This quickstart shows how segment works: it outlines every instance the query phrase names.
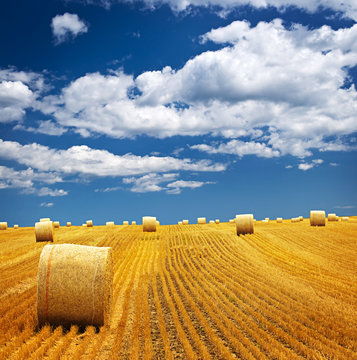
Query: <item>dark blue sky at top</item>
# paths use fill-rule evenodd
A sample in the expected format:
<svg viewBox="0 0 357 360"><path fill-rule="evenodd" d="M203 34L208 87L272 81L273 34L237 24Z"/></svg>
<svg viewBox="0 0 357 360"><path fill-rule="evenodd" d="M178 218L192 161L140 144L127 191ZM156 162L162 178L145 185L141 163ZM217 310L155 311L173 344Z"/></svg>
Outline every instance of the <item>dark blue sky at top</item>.
<svg viewBox="0 0 357 360"><path fill-rule="evenodd" d="M34 0L2 0L0 7L0 68L14 67L18 70L45 72L53 87L48 93L59 94L61 89L77 78L91 72L106 74L108 70L122 68L126 74L137 76L146 71L160 70L167 65L180 70L189 59L205 51L218 49L222 46L211 43L200 44L198 37L214 28L225 26L236 20L246 19L254 26L260 21L270 21L276 18L282 18L287 27L296 22L314 28L327 24L335 29L352 26L353 21L335 16L329 9L316 14L308 14L298 9L290 9L282 14L273 8L259 10L248 7L242 7L233 11L225 18L221 18L211 9L196 9L190 14L174 14L168 6L164 5L154 11L146 9L141 5L114 4L110 10L94 5L85 6L78 2ZM18 189L1 189L0 220L5 217L10 223L19 222L24 225L32 225L37 218L47 216L64 222L69 219L78 224L92 217L95 223L104 223L108 220L139 220L144 215L155 215L164 223L175 223L185 217L192 222L199 216L227 220L237 213L253 212L257 218L282 216L287 217L301 215L308 216L308 211L313 208L323 208L327 211L343 214L353 213L354 209L336 209L336 205L356 205L357 199L355 193L357 172L355 152L331 152L316 154L326 162L311 172L284 168L297 161L289 156L279 158L265 159L249 156L232 161L232 155L220 155L213 158L218 161L229 164L227 171L219 173L201 173L198 180L214 182L196 190L183 190L180 195L169 195L164 192L141 194L122 190L107 193L95 192L95 189L122 185L119 178L94 178L89 182L66 183L71 195L57 198L40 198L33 195L19 194ZM66 149L72 146L85 144L95 149L105 149L116 154L132 153L140 156L156 152L169 156L175 149L184 147L180 156L206 160L211 155L190 150L186 146L206 142L205 137L176 136L162 140L141 136L135 139L115 139L100 135L87 138L71 133L57 137L27 132L13 129L13 124L0 124L1 139L16 141L25 144L34 142L58 149ZM55 45L50 25L52 17L66 12L75 13L89 25L88 32L61 44ZM43 113L27 111L26 125L48 118ZM21 169L14 162L1 159L0 165ZM38 207L42 201L54 202L55 206L48 208ZM357 72L355 67L351 72L351 82L357 83ZM196 174L185 174L185 180L197 180ZM331 163L339 163L338 167L326 166Z"/></svg>

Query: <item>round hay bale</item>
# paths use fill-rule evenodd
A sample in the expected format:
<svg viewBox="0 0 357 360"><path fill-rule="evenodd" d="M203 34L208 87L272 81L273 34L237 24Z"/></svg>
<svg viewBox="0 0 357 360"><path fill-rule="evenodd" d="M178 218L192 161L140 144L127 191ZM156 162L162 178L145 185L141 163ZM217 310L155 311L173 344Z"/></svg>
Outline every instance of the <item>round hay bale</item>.
<svg viewBox="0 0 357 360"><path fill-rule="evenodd" d="M115 226L115 223L112 221L108 221L110 222L106 222L106 226L110 227Z"/></svg>
<svg viewBox="0 0 357 360"><path fill-rule="evenodd" d="M132 221L131 224L132 225L136 225L136 221Z"/></svg>
<svg viewBox="0 0 357 360"><path fill-rule="evenodd" d="M87 227L93 227L93 221L91 220L87 220L86 223Z"/></svg>
<svg viewBox="0 0 357 360"><path fill-rule="evenodd" d="M0 222L0 230L7 230L8 226L7 222Z"/></svg>
<svg viewBox="0 0 357 360"><path fill-rule="evenodd" d="M204 217L201 217L197 218L197 224L206 224L206 218Z"/></svg>
<svg viewBox="0 0 357 360"><path fill-rule="evenodd" d="M310 212L310 225L313 226L325 226L325 211L317 210L313 210L311 211Z"/></svg>
<svg viewBox="0 0 357 360"><path fill-rule="evenodd" d="M189 224L189 220L185 219L183 220L182 221L183 226L184 225L188 225Z"/></svg>
<svg viewBox="0 0 357 360"><path fill-rule="evenodd" d="M71 227L71 222L67 222L66 226L69 227Z"/></svg>
<svg viewBox="0 0 357 360"><path fill-rule="evenodd" d="M41 242L45 241L46 242L48 241L53 242L54 239L53 234L53 222L51 221L46 221L42 222L36 222L35 225L35 232L36 242Z"/></svg>
<svg viewBox="0 0 357 360"><path fill-rule="evenodd" d="M279 216L276 220L277 223L282 223L283 221L284 220L280 217Z"/></svg>
<svg viewBox="0 0 357 360"><path fill-rule="evenodd" d="M236 220L235 218L236 226L236 231L237 235L246 234L253 234L254 232L253 217L254 219L253 214L243 214L239 215L236 215Z"/></svg>
<svg viewBox="0 0 357 360"><path fill-rule="evenodd" d="M129 221L123 221L123 225L129 225Z"/></svg>
<svg viewBox="0 0 357 360"><path fill-rule="evenodd" d="M60 226L60 222L56 221L54 221L53 224L54 228L59 228Z"/></svg>
<svg viewBox="0 0 357 360"><path fill-rule="evenodd" d="M41 217L40 222L51 221L50 218L42 218Z"/></svg>
<svg viewBox="0 0 357 360"><path fill-rule="evenodd" d="M99 327L107 323L109 319L112 294L113 268L112 261L112 250L108 247L99 247L68 244L60 244L56 245L46 245L43 249L39 260L37 286L37 314L39 326L46 324L69 326L74 323L81 326L92 325Z"/></svg>
<svg viewBox="0 0 357 360"><path fill-rule="evenodd" d="M85 223L81 225L83 226L81 227L87 227L87 224Z"/></svg>
<svg viewBox="0 0 357 360"><path fill-rule="evenodd" d="M264 220L260 220L262 221L260 222L267 223L270 221L265 219Z"/></svg>
<svg viewBox="0 0 357 360"><path fill-rule="evenodd" d="M220 224L220 220L219 219L215 219L215 223L218 224Z"/></svg>
<svg viewBox="0 0 357 360"><path fill-rule="evenodd" d="M300 222L300 219L298 218L291 218L291 222L293 223Z"/></svg>
<svg viewBox="0 0 357 360"><path fill-rule="evenodd" d="M335 213L331 213L327 215L329 216L327 217L329 222L332 221L338 221L338 218Z"/></svg>
<svg viewBox="0 0 357 360"><path fill-rule="evenodd" d="M270 218L266 217L265 219L268 223L270 219Z"/></svg>
<svg viewBox="0 0 357 360"><path fill-rule="evenodd" d="M182 225L184 223L182 221L178 221L178 225Z"/></svg>
<svg viewBox="0 0 357 360"><path fill-rule="evenodd" d="M156 232L156 226L157 222L156 217L146 216L145 215L142 219L143 229L144 232Z"/></svg>
<svg viewBox="0 0 357 360"><path fill-rule="evenodd" d="M14 229L18 229L19 227L18 223L17 225L16 223L13 227Z"/></svg>
<svg viewBox="0 0 357 360"><path fill-rule="evenodd" d="M216 222L214 220L210 220L209 222L210 224L214 224Z"/></svg>
<svg viewBox="0 0 357 360"><path fill-rule="evenodd" d="M229 223L234 223L235 222L234 219L229 219Z"/></svg>
<svg viewBox="0 0 357 360"><path fill-rule="evenodd" d="M156 225L159 226L160 225L160 221L156 221Z"/></svg>
<svg viewBox="0 0 357 360"><path fill-rule="evenodd" d="M303 221L304 220L303 216L299 216L298 219L299 217L299 221Z"/></svg>
<svg viewBox="0 0 357 360"><path fill-rule="evenodd" d="M343 217L342 216L341 221L349 221L349 217Z"/></svg>

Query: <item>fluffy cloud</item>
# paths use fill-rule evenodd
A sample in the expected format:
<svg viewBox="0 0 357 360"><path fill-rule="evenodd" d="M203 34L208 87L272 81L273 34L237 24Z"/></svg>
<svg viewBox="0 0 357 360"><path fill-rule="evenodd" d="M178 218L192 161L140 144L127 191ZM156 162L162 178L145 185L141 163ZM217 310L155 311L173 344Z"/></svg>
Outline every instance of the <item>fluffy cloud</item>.
<svg viewBox="0 0 357 360"><path fill-rule="evenodd" d="M51 207L55 204L50 202L49 203L43 202L42 202L40 205L40 207Z"/></svg>
<svg viewBox="0 0 357 360"><path fill-rule="evenodd" d="M316 160L311 160L313 161L309 163L307 162L300 163L298 166L298 169L305 171L312 169L314 167L319 165L323 163L323 160L321 159L314 159Z"/></svg>
<svg viewBox="0 0 357 360"><path fill-rule="evenodd" d="M86 33L88 29L87 25L81 20L79 18L77 14L72 14L66 13L62 15L57 15L52 19L51 26L54 37L57 44L61 43L65 41L72 36L74 38L81 34Z"/></svg>
<svg viewBox="0 0 357 360"><path fill-rule="evenodd" d="M179 174L175 173L159 174L152 173L141 177L136 177L124 178L123 181L124 184L133 184L130 190L133 192L145 193L150 192L156 192L165 191L170 194L177 194L181 193L182 189L186 188L193 189L201 187L206 184L212 184L212 182L190 181L180 180L176 180Z"/></svg>
<svg viewBox="0 0 357 360"><path fill-rule="evenodd" d="M343 0L345 1L327 0L322 1L320 0L84 0L84 2L91 4L97 4L109 8L114 3L128 3L143 2L147 7L152 8L166 4L170 6L175 11L183 11L192 6L200 6L205 7L214 6L228 11L236 7L248 5L258 8L265 8L269 6L282 10L290 6L292 6L303 9L309 12L316 12L321 8L334 10L340 12L346 16L357 20L357 5L355 0Z"/></svg>
<svg viewBox="0 0 357 360"><path fill-rule="evenodd" d="M67 132L67 128L60 126L56 123L50 120L47 120L43 121L38 121L38 127L34 128L35 127L27 127L21 124L16 125L13 130L22 130L35 133L40 133L48 135L56 136L60 136Z"/></svg>
<svg viewBox="0 0 357 360"><path fill-rule="evenodd" d="M212 162L208 160L204 160L194 161L190 159L179 159L171 157L143 156L137 156L132 154L116 155L105 150L93 149L85 145L79 146L73 146L65 150L52 149L48 147L34 143L27 145L22 145L18 142L4 141L0 139L0 157L6 159L17 161L20 165L25 165L43 172L53 171L66 176L81 174L79 175L102 177L109 176L113 177L135 175L156 172L183 171L190 171L209 172L222 171L226 169L226 165Z"/></svg>
<svg viewBox="0 0 357 360"><path fill-rule="evenodd" d="M348 69L357 64L357 46L354 40L357 35L357 24L350 28L334 30L327 26L312 30L299 25L286 29L279 18L271 22L261 22L255 27L244 21L237 21L225 27L213 30L202 36L202 41L212 41L223 44L221 50L205 52L188 61L181 69L175 70L165 66L161 71L144 72L136 78L119 71L106 75L95 73L83 76L64 88L60 96L51 96L44 99L41 105L43 112L54 117L61 127L70 127L83 136L89 136L94 133L120 138L144 135L162 138L178 135L201 135L222 136L228 138L251 137L245 146L239 141L222 145L222 149L238 154L253 153L268 157L289 154L299 157L311 156L313 148L322 151L345 151L351 148L345 137L357 130L355 115L357 111L357 92L349 77Z"/></svg>

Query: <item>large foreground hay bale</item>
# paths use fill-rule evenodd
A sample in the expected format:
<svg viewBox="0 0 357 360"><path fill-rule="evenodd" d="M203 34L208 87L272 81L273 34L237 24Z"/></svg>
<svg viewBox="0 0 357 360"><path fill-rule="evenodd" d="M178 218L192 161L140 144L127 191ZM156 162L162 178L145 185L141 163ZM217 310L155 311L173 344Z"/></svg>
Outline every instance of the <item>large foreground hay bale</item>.
<svg viewBox="0 0 357 360"><path fill-rule="evenodd" d="M87 227L93 227L93 221L91 220L87 220L86 223Z"/></svg>
<svg viewBox="0 0 357 360"><path fill-rule="evenodd" d="M59 228L60 226L60 222L58 221L54 221L53 224L54 228Z"/></svg>
<svg viewBox="0 0 357 360"><path fill-rule="evenodd" d="M317 210L313 210L311 211L310 212L310 225L313 226L325 226L325 211Z"/></svg>
<svg viewBox="0 0 357 360"><path fill-rule="evenodd" d="M145 215L142 219L143 229L144 232L156 232L156 228L157 222L156 217L146 216Z"/></svg>
<svg viewBox="0 0 357 360"><path fill-rule="evenodd" d="M328 221L338 221L338 218L335 213L332 213L328 214Z"/></svg>
<svg viewBox="0 0 357 360"><path fill-rule="evenodd" d="M53 242L53 222L51 221L45 221L41 222L36 222L35 225L35 232L36 242L41 242L45 241L46 242L48 241Z"/></svg>
<svg viewBox="0 0 357 360"><path fill-rule="evenodd" d="M236 229L237 235L244 234L252 234L254 233L254 229L253 218L254 220L253 214L241 214L236 216L235 220L236 224Z"/></svg>
<svg viewBox="0 0 357 360"><path fill-rule="evenodd" d="M108 322L112 295L112 288L113 272L111 247L99 247L68 244L60 244L58 245L46 245L42 251L38 267L37 292L37 312L38 322L40 326L45 324L69 326L75 324L84 326L88 325L101 326Z"/></svg>
<svg viewBox="0 0 357 360"><path fill-rule="evenodd" d="M7 222L0 222L0 230L7 230L8 226Z"/></svg>
<svg viewBox="0 0 357 360"><path fill-rule="evenodd" d="M189 220L188 219L184 219L183 221L182 219L182 224L184 225L188 225L189 224Z"/></svg>
<svg viewBox="0 0 357 360"><path fill-rule="evenodd" d="M276 218L276 220L277 223L282 223L283 221L284 220L280 217Z"/></svg>
<svg viewBox="0 0 357 360"><path fill-rule="evenodd" d="M71 222L67 222L66 226L69 227L71 227Z"/></svg>
<svg viewBox="0 0 357 360"><path fill-rule="evenodd" d="M50 218L40 218L40 222L43 222L50 221Z"/></svg>
<svg viewBox="0 0 357 360"><path fill-rule="evenodd" d="M197 224L206 224L206 218L204 217L201 217L197 218Z"/></svg>

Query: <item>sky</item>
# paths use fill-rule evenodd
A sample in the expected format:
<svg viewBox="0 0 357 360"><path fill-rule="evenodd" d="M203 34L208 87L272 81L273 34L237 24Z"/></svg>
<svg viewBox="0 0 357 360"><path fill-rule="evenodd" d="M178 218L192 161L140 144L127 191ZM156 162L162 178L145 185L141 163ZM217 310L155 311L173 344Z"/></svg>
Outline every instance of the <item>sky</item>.
<svg viewBox="0 0 357 360"><path fill-rule="evenodd" d="M118 224L125 220L141 222L142 216L155 216L163 224L173 224L185 218L195 223L198 216L226 221L242 213L253 213L256 219L300 216L308 217L310 210L322 210L340 215L357 215L357 4L354 0L228 0L2 0L0 7L0 221L32 227L41 216L78 225L91 218L96 226L111 220Z"/></svg>

